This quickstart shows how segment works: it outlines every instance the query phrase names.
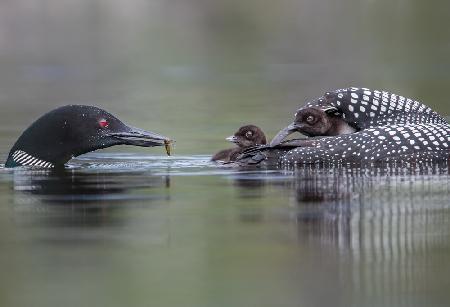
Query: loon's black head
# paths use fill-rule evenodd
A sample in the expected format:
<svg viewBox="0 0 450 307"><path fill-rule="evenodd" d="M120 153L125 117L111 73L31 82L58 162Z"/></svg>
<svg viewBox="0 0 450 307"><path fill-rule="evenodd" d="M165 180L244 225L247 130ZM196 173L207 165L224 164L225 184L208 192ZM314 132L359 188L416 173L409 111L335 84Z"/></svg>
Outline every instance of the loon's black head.
<svg viewBox="0 0 450 307"><path fill-rule="evenodd" d="M257 145L266 145L266 138L264 132L258 127L254 125L246 125L241 127L236 131L234 135L226 138L226 140L236 144L238 147L245 148Z"/></svg>
<svg viewBox="0 0 450 307"><path fill-rule="evenodd" d="M74 157L88 152L116 145L130 145L147 147L156 146L163 146L170 142L169 138L150 132L128 126L106 111L96 107L80 105L70 105L57 108L42 116L23 132L12 148L7 159L5 167L28 166L51 167L63 165Z"/></svg>

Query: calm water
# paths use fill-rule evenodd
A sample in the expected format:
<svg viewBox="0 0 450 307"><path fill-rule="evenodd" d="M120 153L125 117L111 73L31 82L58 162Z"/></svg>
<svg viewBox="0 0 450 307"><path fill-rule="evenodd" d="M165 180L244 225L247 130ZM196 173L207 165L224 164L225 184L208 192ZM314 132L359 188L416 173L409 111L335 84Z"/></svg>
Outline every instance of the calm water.
<svg viewBox="0 0 450 307"><path fill-rule="evenodd" d="M0 234L2 276L0 283L2 306L120 306L132 304L139 306L389 306L445 306L450 298L448 287L450 267L450 178L448 165L400 169L320 169L236 170L217 167L209 162L207 156L165 157L132 154L92 153L72 161L66 170L58 172L38 170L0 170Z"/></svg>
<svg viewBox="0 0 450 307"><path fill-rule="evenodd" d="M297 169L241 170L218 167L208 161L210 155L228 144L223 140L243 124L257 124L270 137L291 121L295 108L331 89L353 86L385 89L421 100L446 116L450 113L448 90L450 86L450 1L436 0L431 4L422 0L281 0L277 1L235 0L219 1L201 0L46 0L38 1L0 1L0 166L15 140L34 119L54 107L74 103L92 104L107 109L128 124L176 138L175 157L163 157L163 148L116 147L77 158L62 172L23 169L9 170L0 167L0 307L157 306L227 307L294 306L449 306L450 296L450 180L448 165L403 169Z"/></svg>

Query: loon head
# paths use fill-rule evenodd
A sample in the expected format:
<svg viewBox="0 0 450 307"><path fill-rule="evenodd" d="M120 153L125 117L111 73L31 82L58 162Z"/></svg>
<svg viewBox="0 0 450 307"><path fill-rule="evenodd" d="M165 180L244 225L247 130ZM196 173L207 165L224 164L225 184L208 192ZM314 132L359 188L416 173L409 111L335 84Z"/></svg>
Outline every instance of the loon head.
<svg viewBox="0 0 450 307"><path fill-rule="evenodd" d="M241 127L236 131L234 135L226 138L226 140L236 144L239 147L244 148L251 147L257 145L266 145L266 138L264 132L258 127L254 125L246 125Z"/></svg>
<svg viewBox="0 0 450 307"><path fill-rule="evenodd" d="M38 119L27 128L15 143L10 152L5 167L25 166L54 167L61 166L74 157L92 151L116 145L130 145L147 147L156 146L163 146L170 142L169 138L155 133L128 126L111 114L104 110L93 106L77 105L69 105L52 110Z"/></svg>

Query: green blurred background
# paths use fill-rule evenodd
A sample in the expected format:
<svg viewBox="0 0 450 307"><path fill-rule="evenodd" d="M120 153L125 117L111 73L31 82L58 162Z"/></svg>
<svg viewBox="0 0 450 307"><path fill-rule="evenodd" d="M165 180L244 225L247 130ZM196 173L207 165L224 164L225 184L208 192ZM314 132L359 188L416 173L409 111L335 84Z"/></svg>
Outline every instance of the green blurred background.
<svg viewBox="0 0 450 307"><path fill-rule="evenodd" d="M4 1L0 1L0 93L2 153L7 151L24 127L42 113L57 106L74 103L98 105L112 112L128 123L169 135L177 140L176 154L210 153L227 145L223 139L245 123L260 125L271 137L291 119L294 110L308 99L319 96L326 90L350 86L361 86L392 91L427 103L443 114L450 114L446 91L450 84L450 1L364 0L335 1L331 0L291 0L269 1L243 0L214 1L202 0L90 0Z"/></svg>

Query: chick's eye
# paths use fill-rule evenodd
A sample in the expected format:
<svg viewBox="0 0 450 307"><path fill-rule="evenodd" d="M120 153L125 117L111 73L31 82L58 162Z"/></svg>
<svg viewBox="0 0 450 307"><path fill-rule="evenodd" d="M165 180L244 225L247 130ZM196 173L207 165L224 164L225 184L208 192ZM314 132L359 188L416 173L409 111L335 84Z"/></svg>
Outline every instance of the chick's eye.
<svg viewBox="0 0 450 307"><path fill-rule="evenodd" d="M109 122L105 119L100 119L99 122L98 121L100 127L103 128L107 128L109 126Z"/></svg>
<svg viewBox="0 0 450 307"><path fill-rule="evenodd" d="M248 139L249 138L253 136L253 133L251 131L247 131L245 135Z"/></svg>
<svg viewBox="0 0 450 307"><path fill-rule="evenodd" d="M309 115L306 119L307 123L311 124L315 122L315 117L311 115Z"/></svg>

